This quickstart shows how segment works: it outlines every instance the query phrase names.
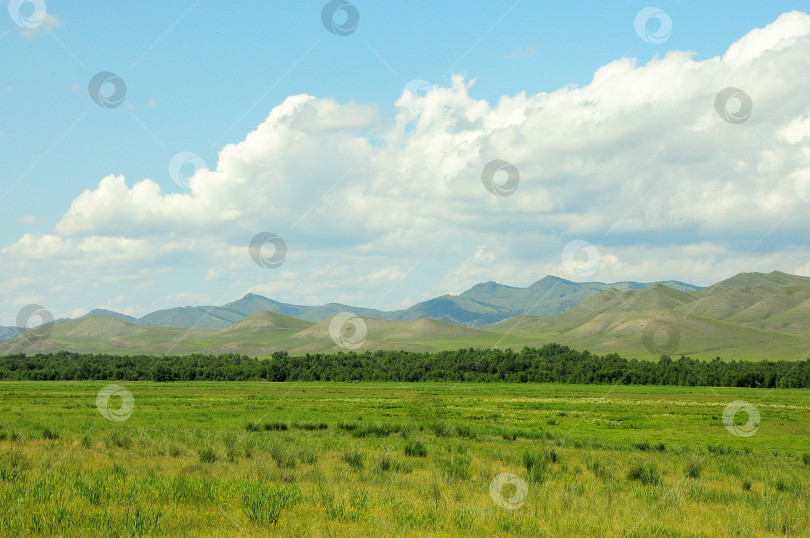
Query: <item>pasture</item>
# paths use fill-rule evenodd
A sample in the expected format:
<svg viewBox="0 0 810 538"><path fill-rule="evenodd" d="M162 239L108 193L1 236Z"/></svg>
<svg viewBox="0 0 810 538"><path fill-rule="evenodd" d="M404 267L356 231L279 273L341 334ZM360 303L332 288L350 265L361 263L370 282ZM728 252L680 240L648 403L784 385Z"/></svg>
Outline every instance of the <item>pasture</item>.
<svg viewBox="0 0 810 538"><path fill-rule="evenodd" d="M105 382L0 382L0 534L136 536L153 535L246 536L465 535L598 536L738 536L807 535L810 531L810 442L810 402L804 390L541 384L423 383L115 382L123 391ZM723 423L729 404L737 400L751 404ZM760 418L748 421L752 409Z"/></svg>

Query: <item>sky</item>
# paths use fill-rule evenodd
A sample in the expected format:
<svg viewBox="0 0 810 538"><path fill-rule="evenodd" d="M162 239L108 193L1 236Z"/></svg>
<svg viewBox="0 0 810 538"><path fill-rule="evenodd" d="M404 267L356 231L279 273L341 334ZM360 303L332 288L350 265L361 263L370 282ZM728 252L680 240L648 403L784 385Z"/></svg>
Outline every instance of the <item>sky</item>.
<svg viewBox="0 0 810 538"><path fill-rule="evenodd" d="M79 316L96 307L137 315L173 306L223 304L250 292L297 304L340 303L391 310L490 280L525 287L549 273L576 281L679 280L704 286L744 271L782 271L810 276L810 100L810 5L806 2L537 2L388 2L349 0L287 2L188 0L173 2L3 1L0 22L0 325L15 325L20 309L36 303L58 318Z"/></svg>

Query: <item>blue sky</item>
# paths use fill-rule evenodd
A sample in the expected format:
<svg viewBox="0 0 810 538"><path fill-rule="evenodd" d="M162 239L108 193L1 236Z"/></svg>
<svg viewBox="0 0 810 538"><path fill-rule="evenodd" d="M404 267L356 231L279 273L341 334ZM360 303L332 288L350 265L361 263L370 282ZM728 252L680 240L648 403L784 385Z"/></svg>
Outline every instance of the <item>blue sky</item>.
<svg viewBox="0 0 810 538"><path fill-rule="evenodd" d="M386 178L389 170L406 167L413 155L386 151L395 134L399 145L427 148L445 143L442 133L460 129L454 119L424 128L425 146L416 143L418 128L397 120L404 86L416 79L447 89L443 106L471 111L485 102L494 111L503 100L568 94L566 88L588 88L599 69L625 58L636 58L632 72L677 50L690 53L676 60L708 71L741 38L792 10L807 10L807 2L659 2L655 5L672 20L672 32L660 43L648 43L634 30L634 19L648 2L351 2L361 18L354 33L334 36L321 23L324 2L65 2L47 0L45 21L33 30L19 27L4 8L0 13L0 206L2 217L0 266L9 277L3 287L0 323L11 325L20 307L35 301L62 317L102 306L139 315L156 308L232 300L250 289L291 303L340 302L385 308L397 308L486 279L526 286L551 271L576 280L599 280L675 278L705 284L743 270L801 271L809 261L799 249L804 205L778 223L784 203L773 199L769 213L746 219L751 228L712 217L655 222L663 209L652 202L646 208L649 227L587 225L599 194L567 182L569 191L543 190L544 166L529 159L539 140L556 138L572 126L555 128L553 110L568 111L572 105L554 98L532 109L548 116L534 132L511 138L511 147L491 138L478 150L483 164L495 157L520 162L522 184L514 196L451 210L446 223L422 222L417 207L447 208L438 195L413 206L390 230L373 211L390 202L389 214L414 201L414 195L391 186L409 177ZM168 164L178 152L193 152L213 171L224 145L240 143L289 97L303 94L327 104L313 115L334 114L339 124L303 132L340 132L301 143L314 151L271 174L265 162L236 166L248 179L223 174L211 200L228 199L224 185L278 182L277 188L298 193L288 198L258 189L251 210L205 204L182 211L231 212L232 216L183 228L141 206L137 222L116 208L104 217L70 209L86 190L99 194L88 205L102 207L109 193L98 188L105 175L123 175L128 189L149 177L162 194L196 197L187 186L172 180ZM690 149L689 136L661 140L653 154L636 156L664 166L662 177L691 163L735 170L758 186L765 182L762 164L779 157L785 166L767 173L788 176L804 169L803 136L793 134L787 151L775 142L793 117L802 126L804 94L796 94L794 108L773 110L772 124L757 116L728 136L732 148ZM287 239L289 257L277 271L256 266L247 254L247 239L266 229ZM705 89L708 94L771 74L775 84L792 75L781 62L756 54L750 69L710 74L728 79ZM88 97L88 81L101 70L117 74L126 84L125 102L118 108L101 108ZM597 271L561 272L560 251L573 239L594 243L602 257ZM593 158L601 181L632 181L634 172L592 152L583 140L582 162ZM354 148L344 149L361 137L376 164L364 170L352 170ZM275 154L269 139L233 158L239 164L259 153L275 164L285 157ZM757 163L742 166L746 144L775 147ZM693 196L727 192L730 185L711 175ZM450 162L433 185L449 186L466 166ZM784 57L808 40L777 46L766 39L765 45ZM637 84L659 84L662 94L670 90L665 77L642 78ZM599 112L601 94L593 98L598 123L614 116ZM660 181L648 178L639 193L660 187ZM117 252L143 248L143 260ZM547 203L546 195L568 200L563 206ZM625 134L624 149L633 144L636 133ZM655 99L636 105L641 115ZM685 252L694 257L692 264L680 264ZM83 241L110 247L79 248ZM754 96L755 111L769 109ZM616 216L639 210L631 203ZM121 229L114 229L118 210L122 213ZM716 133L694 134L715 141ZM732 205L737 193L722 198ZM185 247L164 249L172 241ZM23 2L24 16L34 8ZM539 190L525 188L534 179ZM121 239L144 241L134 246Z"/></svg>

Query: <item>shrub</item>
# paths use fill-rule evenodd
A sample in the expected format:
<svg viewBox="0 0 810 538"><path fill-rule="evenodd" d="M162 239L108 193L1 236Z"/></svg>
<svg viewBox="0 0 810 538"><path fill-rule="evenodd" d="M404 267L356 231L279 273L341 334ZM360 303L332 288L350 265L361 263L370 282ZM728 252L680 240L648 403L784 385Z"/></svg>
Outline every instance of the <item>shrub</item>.
<svg viewBox="0 0 810 538"><path fill-rule="evenodd" d="M696 460L691 460L687 465L685 471L685 476L689 478L696 479L700 478L701 469L701 465L700 461Z"/></svg>
<svg viewBox="0 0 810 538"><path fill-rule="evenodd" d="M632 446L638 450L643 451L647 451L651 449L651 444L647 441L641 441L636 443Z"/></svg>
<svg viewBox="0 0 810 538"><path fill-rule="evenodd" d="M342 430L347 431L351 431L356 429L359 425L356 423L345 423L341 421L337 423L336 428Z"/></svg>
<svg viewBox="0 0 810 538"><path fill-rule="evenodd" d="M206 447L198 450L199 459L201 463L214 463L217 459L217 455L214 449L210 447Z"/></svg>
<svg viewBox="0 0 810 538"><path fill-rule="evenodd" d="M382 471L386 471L390 470L392 465L391 460L388 454L383 454L378 463L378 468Z"/></svg>
<svg viewBox="0 0 810 538"><path fill-rule="evenodd" d="M371 436L380 437L386 437L392 433L397 433L401 430L401 426L388 424L370 424L355 428L351 431L351 435L358 438Z"/></svg>
<svg viewBox="0 0 810 538"><path fill-rule="evenodd" d="M417 457L427 457L427 448L419 441L415 441L410 443L406 444L404 452L406 456Z"/></svg>
<svg viewBox="0 0 810 538"><path fill-rule="evenodd" d="M745 491L750 491L752 486L751 480L745 479L742 482L742 489Z"/></svg>
<svg viewBox="0 0 810 538"><path fill-rule="evenodd" d="M280 469L294 468L296 465L296 454L290 449L281 447L277 445L271 448L270 454Z"/></svg>
<svg viewBox="0 0 810 538"><path fill-rule="evenodd" d="M263 425L264 431L284 431L288 429L288 425L283 422L268 422Z"/></svg>
<svg viewBox="0 0 810 538"><path fill-rule="evenodd" d="M810 465L810 453L804 453L802 456L802 460L804 465Z"/></svg>
<svg viewBox="0 0 810 538"><path fill-rule="evenodd" d="M557 425L560 423L554 418L548 418L546 422L547 425Z"/></svg>
<svg viewBox="0 0 810 538"><path fill-rule="evenodd" d="M348 464L351 469L357 471L364 469L364 458L362 453L358 450L352 450L344 452L343 457L344 461Z"/></svg>
<svg viewBox="0 0 810 538"><path fill-rule="evenodd" d="M638 481L645 485L657 485L661 483L661 477L659 471L654 467L650 465L639 464L631 468L626 477L630 480Z"/></svg>
<svg viewBox="0 0 810 538"><path fill-rule="evenodd" d="M247 432L255 432L259 431L260 427L261 426L257 423L248 423L245 428Z"/></svg>
<svg viewBox="0 0 810 538"><path fill-rule="evenodd" d="M548 463L552 463L557 461L557 454L553 449L542 452L531 452L527 451L523 453L523 464L527 471L529 480L536 483L542 483L545 479L545 471Z"/></svg>
<svg viewBox="0 0 810 538"><path fill-rule="evenodd" d="M443 423L436 423L433 427L434 432L437 437L453 437L454 435L452 429Z"/></svg>
<svg viewBox="0 0 810 538"><path fill-rule="evenodd" d="M474 439L477 437L470 426L466 424L461 425L456 427L457 434L461 437L470 439Z"/></svg>
<svg viewBox="0 0 810 538"><path fill-rule="evenodd" d="M380 457L374 469L376 472L384 472L391 471L407 473L412 472L412 466L406 462L400 462L393 458L387 452Z"/></svg>
<svg viewBox="0 0 810 538"><path fill-rule="evenodd" d="M324 423L297 423L293 425L299 429L302 429L308 431L320 430L324 430L328 428L328 425Z"/></svg>
<svg viewBox="0 0 810 538"><path fill-rule="evenodd" d="M529 452L527 451L523 453L523 463L527 471L531 471L534 467L541 466L545 466L545 459L540 453L534 452Z"/></svg>
<svg viewBox="0 0 810 538"><path fill-rule="evenodd" d="M43 438L49 440L54 440L59 439L60 436L59 433L47 427L43 429Z"/></svg>

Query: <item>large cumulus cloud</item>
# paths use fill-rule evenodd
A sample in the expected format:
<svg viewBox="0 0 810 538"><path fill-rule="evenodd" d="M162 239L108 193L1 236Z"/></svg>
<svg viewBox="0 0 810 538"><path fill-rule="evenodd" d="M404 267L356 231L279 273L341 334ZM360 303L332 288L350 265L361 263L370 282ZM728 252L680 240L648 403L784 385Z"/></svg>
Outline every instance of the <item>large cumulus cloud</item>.
<svg viewBox="0 0 810 538"><path fill-rule="evenodd" d="M291 301L341 300L388 307L433 293L459 290L484 278L525 285L549 272L566 276L559 256L564 244L582 238L597 246L604 260L593 280L678 278L705 283L744 270L806 271L810 250L803 245L810 207L802 197L802 178L810 172L810 117L805 98L810 92L810 72L805 67L810 51L810 16L793 11L743 37L722 56L697 62L688 52L673 51L644 65L626 57L599 68L590 84L534 95L506 95L494 103L473 98L473 82L458 77L422 96L403 93L391 118L377 104L347 103L305 95L291 96L272 110L266 120L241 142L223 147L214 170L200 170L190 179L187 193L166 193L150 178L135 182L111 175L77 196L51 233L27 234L1 252L0 266L34 276L18 293L28 296L45 286L42 260L77 279L92 266L106 273L139 275L145 267L167 270L183 265L213 281L243 278L246 286ZM290 246L287 263L275 273L251 272L246 242L264 229L282 236ZM481 185L481 169L492 159L504 159L520 169L521 183L512 197L495 197ZM715 95L731 85L750 95L754 110L743 124L725 123L715 111Z"/></svg>

